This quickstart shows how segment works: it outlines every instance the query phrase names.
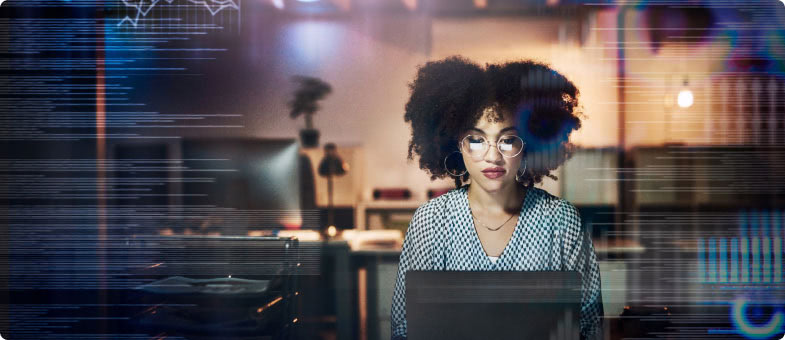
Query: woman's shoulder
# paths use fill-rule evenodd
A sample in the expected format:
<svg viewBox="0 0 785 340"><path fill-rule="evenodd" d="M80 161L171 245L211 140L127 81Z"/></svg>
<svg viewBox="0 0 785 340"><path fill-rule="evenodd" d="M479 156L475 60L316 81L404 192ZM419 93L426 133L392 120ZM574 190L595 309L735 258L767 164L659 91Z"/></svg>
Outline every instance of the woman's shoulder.
<svg viewBox="0 0 785 340"><path fill-rule="evenodd" d="M415 214L441 214L446 213L449 209L456 208L459 202L460 195L465 194L466 186L452 189L440 195L430 199L418 207Z"/></svg>
<svg viewBox="0 0 785 340"><path fill-rule="evenodd" d="M449 219L448 217L460 206L460 200L461 188L457 188L449 191L439 196L430 199L418 207L413 215L407 231L407 236L412 244L421 244L437 242L444 235L446 223Z"/></svg>
<svg viewBox="0 0 785 340"><path fill-rule="evenodd" d="M554 214L563 216L566 215L571 215L578 212L576 207L567 200L550 193L544 189L533 187L529 189L531 190L533 204L535 208L547 214Z"/></svg>
<svg viewBox="0 0 785 340"><path fill-rule="evenodd" d="M532 188L538 202L537 206L540 214L549 215L563 228L569 233L577 234L582 227L580 214L577 208L570 202L567 199L556 196L543 189L536 188Z"/></svg>

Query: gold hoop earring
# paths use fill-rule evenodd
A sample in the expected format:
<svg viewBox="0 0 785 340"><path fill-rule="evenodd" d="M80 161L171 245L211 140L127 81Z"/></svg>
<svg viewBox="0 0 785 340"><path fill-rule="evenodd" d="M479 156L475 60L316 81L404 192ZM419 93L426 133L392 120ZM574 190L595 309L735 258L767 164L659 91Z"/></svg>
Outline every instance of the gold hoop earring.
<svg viewBox="0 0 785 340"><path fill-rule="evenodd" d="M453 151L453 152L449 154L445 157L444 164L445 169L448 173L449 174L454 177L459 177L464 175L465 173L466 175L467 170L464 170L464 172L460 174L457 174L453 173L447 165L447 161L450 156L455 153L461 153L458 151Z"/></svg>

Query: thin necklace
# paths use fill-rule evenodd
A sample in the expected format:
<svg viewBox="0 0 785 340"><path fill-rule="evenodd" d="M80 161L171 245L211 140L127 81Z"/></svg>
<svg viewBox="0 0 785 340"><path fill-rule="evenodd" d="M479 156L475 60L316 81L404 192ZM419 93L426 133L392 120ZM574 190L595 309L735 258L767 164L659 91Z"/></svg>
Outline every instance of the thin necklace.
<svg viewBox="0 0 785 340"><path fill-rule="evenodd" d="M497 231L501 229L506 223L510 221L515 214L512 214L507 220L496 228L491 228L486 224L480 221L483 227L490 231ZM471 207L469 207L470 212L475 220L478 221L480 220L476 218L476 217L471 209ZM525 191L527 191L524 197L524 201L526 196L528 193L528 189Z"/></svg>
<svg viewBox="0 0 785 340"><path fill-rule="evenodd" d="M514 215L513 213L507 220L496 228L494 229L489 227L484 223L480 221L483 227L490 231L497 231L501 229L505 224L511 220ZM480 220L475 217L472 211L472 216L473 216L475 220L479 221Z"/></svg>

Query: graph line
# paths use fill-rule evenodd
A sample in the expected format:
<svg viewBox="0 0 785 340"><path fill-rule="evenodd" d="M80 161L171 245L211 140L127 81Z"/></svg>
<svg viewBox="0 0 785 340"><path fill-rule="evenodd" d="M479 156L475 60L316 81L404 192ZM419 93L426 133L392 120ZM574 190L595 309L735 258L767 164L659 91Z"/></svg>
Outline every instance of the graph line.
<svg viewBox="0 0 785 340"><path fill-rule="evenodd" d="M131 25L136 28L141 17L147 16L156 5L162 1L165 1L170 4L176 0L142 0L138 2L133 2L125 0L121 0L126 6L136 9L136 15L133 17L127 16L120 21L117 25L118 27L127 23ZM239 10L240 8L238 3L236 3L232 0L185 0L192 4L205 7L210 13L213 16L225 9L232 9Z"/></svg>

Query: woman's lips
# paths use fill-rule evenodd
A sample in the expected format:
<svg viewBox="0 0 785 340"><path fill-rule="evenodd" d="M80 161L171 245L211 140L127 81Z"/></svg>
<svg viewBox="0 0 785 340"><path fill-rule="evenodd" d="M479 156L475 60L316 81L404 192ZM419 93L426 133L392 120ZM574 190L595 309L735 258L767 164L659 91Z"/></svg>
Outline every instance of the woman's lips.
<svg viewBox="0 0 785 340"><path fill-rule="evenodd" d="M505 171L501 170L503 171L483 171L484 176L490 179L494 179L502 177L505 173Z"/></svg>

